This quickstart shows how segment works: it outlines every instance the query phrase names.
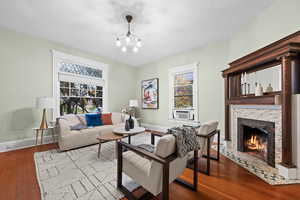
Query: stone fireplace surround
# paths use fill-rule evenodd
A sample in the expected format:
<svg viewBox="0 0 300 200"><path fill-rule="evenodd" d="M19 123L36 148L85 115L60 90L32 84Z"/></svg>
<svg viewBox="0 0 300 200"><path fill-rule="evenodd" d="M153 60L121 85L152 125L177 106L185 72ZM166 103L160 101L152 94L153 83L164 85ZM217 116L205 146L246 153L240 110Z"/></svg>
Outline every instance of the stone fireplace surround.
<svg viewBox="0 0 300 200"><path fill-rule="evenodd" d="M245 153L238 152L238 118L250 119L271 122L275 123L275 168L281 162L282 156L282 136L281 113L281 106L273 105L265 105L267 106L261 105L231 105L230 110L230 122L231 140L230 145L233 153L237 155L243 154L243 158L250 161L257 162L261 165L265 164L267 167L271 167L267 163L262 161L258 161L252 156Z"/></svg>
<svg viewBox="0 0 300 200"><path fill-rule="evenodd" d="M243 118L239 118L237 119L238 123L238 133L237 137L238 143L237 147L239 152L247 152L247 150L244 143L246 138L248 133L246 133L245 127L247 127L251 129L255 128L259 130L263 130L263 134L266 138L267 144L266 149L267 147L267 156L263 160L269 164L270 166L275 167L275 126L274 122L258 120L248 119Z"/></svg>

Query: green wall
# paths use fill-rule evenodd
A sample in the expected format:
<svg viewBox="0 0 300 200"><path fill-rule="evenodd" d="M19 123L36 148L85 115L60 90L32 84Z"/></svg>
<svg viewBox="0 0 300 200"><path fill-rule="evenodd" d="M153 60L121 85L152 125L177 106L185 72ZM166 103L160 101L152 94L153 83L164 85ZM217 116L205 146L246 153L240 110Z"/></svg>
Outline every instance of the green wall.
<svg viewBox="0 0 300 200"><path fill-rule="evenodd" d="M101 57L64 46L53 42L4 29L0 29L0 83L1 87L0 98L0 142L30 138L34 137L33 127L39 124L41 110L35 109L35 101L37 97L46 96L52 96L52 56L51 49L59 51L109 64L109 111L119 111L122 106L128 105L129 99L135 98L135 84L136 70L129 66L106 59Z"/></svg>
<svg viewBox="0 0 300 200"><path fill-rule="evenodd" d="M140 66L137 85L142 80L158 77L160 80L160 110L141 110L141 115L143 119L143 123L164 126L170 126L175 125L168 120L168 68L189 64L195 62L200 62L199 71L199 118L202 123L209 120L219 120L221 130L224 130L224 91L223 80L220 71L228 67L228 63L251 52L256 50L299 30L300 30L300 25L299 21L300 17L300 0L284 0L286 1L277 0L260 15L248 24L244 25L230 40L226 41L209 44L204 47L168 57L146 65ZM140 99L140 90L138 90L138 96Z"/></svg>

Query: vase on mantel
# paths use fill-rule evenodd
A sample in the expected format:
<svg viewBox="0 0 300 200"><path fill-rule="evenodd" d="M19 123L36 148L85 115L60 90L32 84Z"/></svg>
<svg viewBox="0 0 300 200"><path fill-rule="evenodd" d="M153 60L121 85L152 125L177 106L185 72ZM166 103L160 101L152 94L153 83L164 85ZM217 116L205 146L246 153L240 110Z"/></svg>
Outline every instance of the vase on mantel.
<svg viewBox="0 0 300 200"><path fill-rule="evenodd" d="M263 96L263 88L261 84L257 84L256 88L255 89L255 96Z"/></svg>
<svg viewBox="0 0 300 200"><path fill-rule="evenodd" d="M271 84L269 84L266 89L266 92L271 93L269 92L273 92L273 88L272 88Z"/></svg>

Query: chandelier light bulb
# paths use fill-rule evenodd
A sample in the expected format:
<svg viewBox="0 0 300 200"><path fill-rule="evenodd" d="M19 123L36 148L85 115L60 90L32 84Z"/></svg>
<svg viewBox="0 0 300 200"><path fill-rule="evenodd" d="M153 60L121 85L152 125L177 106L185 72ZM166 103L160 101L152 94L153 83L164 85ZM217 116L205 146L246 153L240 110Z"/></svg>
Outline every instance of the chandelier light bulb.
<svg viewBox="0 0 300 200"><path fill-rule="evenodd" d="M131 40L129 36L126 36L126 42L127 44L130 43Z"/></svg>
<svg viewBox="0 0 300 200"><path fill-rule="evenodd" d="M140 47L142 46L141 40L139 38L136 44L139 48Z"/></svg>
<svg viewBox="0 0 300 200"><path fill-rule="evenodd" d="M127 49L124 45L121 50L123 51L121 52L126 52L127 50Z"/></svg>
<svg viewBox="0 0 300 200"><path fill-rule="evenodd" d="M117 38L116 42L116 46L119 47L121 46L121 42L119 38Z"/></svg>
<svg viewBox="0 0 300 200"><path fill-rule="evenodd" d="M138 48L136 46L131 50L135 53L137 53L138 52Z"/></svg>

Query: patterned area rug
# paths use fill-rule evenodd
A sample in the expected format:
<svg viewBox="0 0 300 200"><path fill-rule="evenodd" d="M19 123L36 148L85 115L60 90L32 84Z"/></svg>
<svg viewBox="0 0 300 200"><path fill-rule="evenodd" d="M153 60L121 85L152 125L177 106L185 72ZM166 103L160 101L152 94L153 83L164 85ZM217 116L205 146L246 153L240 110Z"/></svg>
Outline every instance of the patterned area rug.
<svg viewBox="0 0 300 200"><path fill-rule="evenodd" d="M101 149L101 156L99 160L97 157L98 145L95 145L65 152L58 152L58 150L52 150L44 152L39 152L34 155L36 167L37 177L40 186L41 196L41 200L69 200L73 199L84 200L103 200L113 200L122 198L124 196L116 187L117 163L115 157L115 143L113 142L102 144ZM150 134L143 134L132 137L132 144L138 144L150 142ZM123 184L132 191L139 187L130 178L123 175Z"/></svg>
<svg viewBox="0 0 300 200"><path fill-rule="evenodd" d="M300 183L300 180L289 180L279 174L278 169L274 168L273 168L269 166L259 159L253 157L250 161L246 154L238 152L239 153L235 153L229 148L224 147L226 146L221 144L220 149L220 153L239 165L260 178L266 182L271 185L276 185L293 184ZM214 145L213 148L216 149L216 145Z"/></svg>

